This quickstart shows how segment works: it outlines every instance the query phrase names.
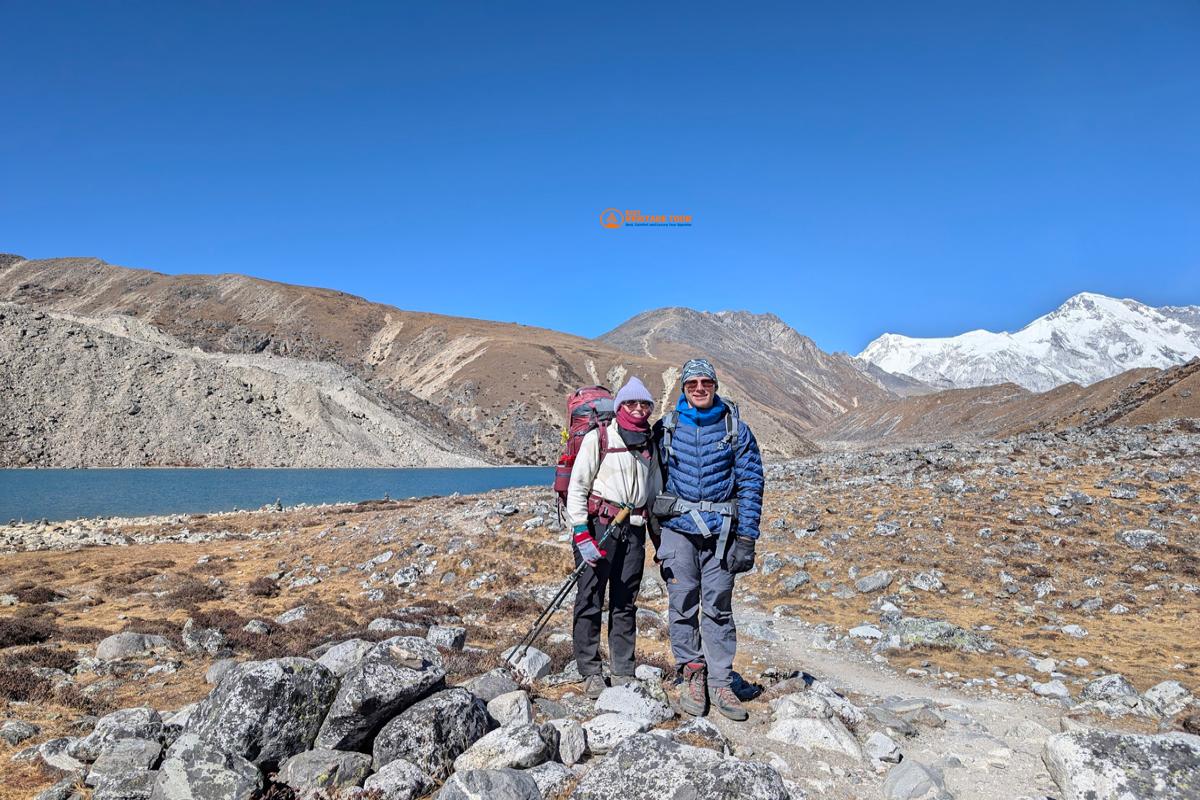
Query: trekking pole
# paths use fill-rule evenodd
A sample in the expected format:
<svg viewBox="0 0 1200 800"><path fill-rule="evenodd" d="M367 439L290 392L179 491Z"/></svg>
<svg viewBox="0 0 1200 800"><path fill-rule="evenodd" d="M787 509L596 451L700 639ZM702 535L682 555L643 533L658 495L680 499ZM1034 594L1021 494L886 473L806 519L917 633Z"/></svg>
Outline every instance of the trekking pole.
<svg viewBox="0 0 1200 800"><path fill-rule="evenodd" d="M524 658L529 648L540 634L551 618L565 600L571 589L578 581L584 569L590 566L587 562L582 562L571 574L536 620L533 627L509 653L504 662L511 665ZM632 510L629 506L623 506L621 510L607 526L604 534L597 543L597 547L601 546L618 531L623 530Z"/></svg>

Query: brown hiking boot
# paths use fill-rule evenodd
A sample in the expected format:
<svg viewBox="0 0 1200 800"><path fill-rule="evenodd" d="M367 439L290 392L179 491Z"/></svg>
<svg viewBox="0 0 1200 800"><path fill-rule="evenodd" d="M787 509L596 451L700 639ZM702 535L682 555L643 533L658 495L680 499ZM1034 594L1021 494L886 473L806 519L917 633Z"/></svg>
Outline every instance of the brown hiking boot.
<svg viewBox="0 0 1200 800"><path fill-rule="evenodd" d="M677 683L674 699L679 710L693 716L703 716L707 710L707 701L706 666L702 663L693 662L685 665L681 671L680 679Z"/></svg>
<svg viewBox="0 0 1200 800"><path fill-rule="evenodd" d="M735 721L744 721L748 719L749 714L730 687L713 688L713 706L724 716Z"/></svg>
<svg viewBox="0 0 1200 800"><path fill-rule="evenodd" d="M591 699L598 699L603 692L608 687L602 675L596 674L586 677L584 684L584 692L585 696Z"/></svg>

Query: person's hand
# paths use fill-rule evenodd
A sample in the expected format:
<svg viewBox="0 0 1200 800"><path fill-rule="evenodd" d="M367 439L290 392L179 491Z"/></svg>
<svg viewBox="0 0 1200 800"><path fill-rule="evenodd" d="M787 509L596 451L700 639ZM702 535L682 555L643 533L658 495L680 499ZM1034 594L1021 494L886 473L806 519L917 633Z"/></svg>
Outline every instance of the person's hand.
<svg viewBox="0 0 1200 800"><path fill-rule="evenodd" d="M754 561L756 540L752 538L743 536L737 536L735 541L729 552L726 560L728 572L734 575L749 571L753 567Z"/></svg>
<svg viewBox="0 0 1200 800"><path fill-rule="evenodd" d="M594 568L599 560L606 556L606 552L599 549L598 544L589 531L586 524L574 525L574 543L584 561Z"/></svg>

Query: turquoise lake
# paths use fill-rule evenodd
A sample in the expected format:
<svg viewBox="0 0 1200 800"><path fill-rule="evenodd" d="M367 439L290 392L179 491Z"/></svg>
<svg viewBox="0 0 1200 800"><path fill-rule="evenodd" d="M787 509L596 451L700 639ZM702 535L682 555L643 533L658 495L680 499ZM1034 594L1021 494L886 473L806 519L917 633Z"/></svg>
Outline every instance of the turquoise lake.
<svg viewBox="0 0 1200 800"><path fill-rule="evenodd" d="M86 517L134 516L255 509L279 500L285 505L362 501L389 496L393 499L475 493L510 487L540 485L550 488L553 478L553 467L496 467L490 468L370 469L11 469L0 470L0 525L14 519L53 521Z"/></svg>

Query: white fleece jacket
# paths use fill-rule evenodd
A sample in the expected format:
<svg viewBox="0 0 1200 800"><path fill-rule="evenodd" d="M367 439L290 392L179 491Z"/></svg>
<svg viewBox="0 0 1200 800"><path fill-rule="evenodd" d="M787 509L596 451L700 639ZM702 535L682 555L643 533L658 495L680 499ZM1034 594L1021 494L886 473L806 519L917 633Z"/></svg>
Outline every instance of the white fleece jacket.
<svg viewBox="0 0 1200 800"><path fill-rule="evenodd" d="M607 439L610 450L601 463L599 455L599 432L594 430L585 435L573 466L566 505L567 516L571 525L585 524L587 520L587 501L590 494L594 493L615 504L627 503L635 508L647 505L661 490L661 477L657 470L650 469L651 464L628 452L612 452L610 448L625 448L615 419L608 426ZM645 525L645 518L634 513L629 520L634 525Z"/></svg>

